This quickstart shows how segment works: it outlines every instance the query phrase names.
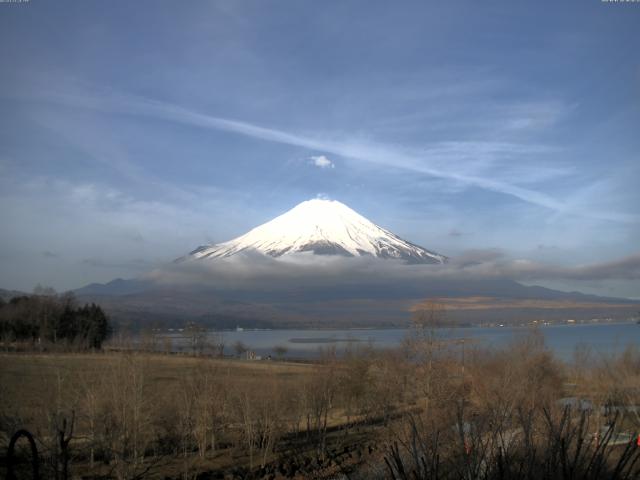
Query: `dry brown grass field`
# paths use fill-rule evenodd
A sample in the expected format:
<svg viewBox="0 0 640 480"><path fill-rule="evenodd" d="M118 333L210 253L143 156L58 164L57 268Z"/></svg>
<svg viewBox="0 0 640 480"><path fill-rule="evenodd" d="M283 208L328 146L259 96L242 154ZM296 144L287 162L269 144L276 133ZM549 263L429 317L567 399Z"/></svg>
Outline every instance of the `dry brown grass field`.
<svg viewBox="0 0 640 480"><path fill-rule="evenodd" d="M435 338L431 329L418 325L413 339L395 351L380 352L364 348L339 357L330 352L315 364L194 357L133 352L87 353L0 353L0 475L5 475L9 464L25 478L30 478L26 442L18 443L17 458L10 462L5 453L12 433L24 428L35 437L40 457L41 478L133 479L282 478L410 478L423 479L504 478L637 478L640 456L634 440L640 424L637 407L640 403L640 353L632 349L617 357L595 360L585 351L576 353L576 361L569 365L556 360L535 332L500 350L486 350L470 345L464 357ZM429 325L429 311L422 319Z"/></svg>
<svg viewBox="0 0 640 480"><path fill-rule="evenodd" d="M312 373L314 367L309 364L278 362L253 362L230 359L217 359L143 353L59 353L47 354L24 353L20 354L0 354L0 393L5 409L14 409L30 424L37 425L39 416L50 406L58 402L72 401L74 396L89 385L94 385L111 372L125 364L144 371L145 395L156 399L169 396L182 387L185 379L198 375L204 369L213 370L230 389L239 386L254 385L256 389L267 379L286 386L294 384Z"/></svg>
<svg viewBox="0 0 640 480"><path fill-rule="evenodd" d="M351 448L370 439L372 428L362 427L347 436L338 433L339 427L354 419L335 397L334 366L270 361L250 361L142 353L113 353L12 353L0 355L0 390L2 426L0 449L5 452L12 432L24 427L38 438L42 455L52 454L61 419L74 420L74 429L70 449L75 452L72 471L124 478L186 478L204 471L225 471L262 466L284 456L314 456L321 441L323 448ZM107 449L118 451L118 443L125 443L135 451L104 454ZM91 449L90 444L109 444ZM310 397L321 391L316 402ZM322 373L331 369L330 378ZM287 436L294 436L300 440L289 440ZM109 429L116 430L109 439ZM317 437L317 430L327 430Z"/></svg>

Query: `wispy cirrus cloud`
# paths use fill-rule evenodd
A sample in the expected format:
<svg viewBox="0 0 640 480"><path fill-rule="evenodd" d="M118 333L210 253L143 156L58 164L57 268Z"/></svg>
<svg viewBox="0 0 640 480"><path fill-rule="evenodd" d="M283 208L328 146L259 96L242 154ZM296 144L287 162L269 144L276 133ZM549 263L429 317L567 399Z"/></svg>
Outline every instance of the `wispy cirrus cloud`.
<svg viewBox="0 0 640 480"><path fill-rule="evenodd" d="M627 223L634 223L640 220L637 215L582 207L575 202L569 202L528 185L560 178L573 173L571 169L536 162L535 168L527 168L527 158L535 159L554 150L552 146L504 141L452 141L431 143L420 149L408 148L395 144L385 143L361 136L306 134L271 128L249 122L210 115L170 103L137 96L114 93L100 93L94 94L57 92L47 95L47 100L108 113L148 117L211 130L228 132L270 142L305 148L326 153L317 156L326 158L326 154L332 154L359 162L374 164L381 167L404 170L448 181L462 188L474 187L510 196L527 203L548 209L558 214L576 215L595 219Z"/></svg>
<svg viewBox="0 0 640 480"><path fill-rule="evenodd" d="M360 137L350 138L343 135L339 138L325 136L300 134L267 127L247 122L204 114L173 104L137 96L108 93L92 95L61 93L54 93L47 96L49 100L110 113L150 117L212 130L225 131L267 141L321 151L358 161L370 163L385 167L405 170L452 181L464 186L471 186L512 196L526 202L560 212L590 215L598 215L593 212L567 211L567 206L561 201L543 192L520 186L514 183L491 176L482 175L467 168L471 157L476 165L486 165L509 156L539 154L547 148L508 142L457 142L437 143L419 151ZM448 161L445 167L443 159Z"/></svg>

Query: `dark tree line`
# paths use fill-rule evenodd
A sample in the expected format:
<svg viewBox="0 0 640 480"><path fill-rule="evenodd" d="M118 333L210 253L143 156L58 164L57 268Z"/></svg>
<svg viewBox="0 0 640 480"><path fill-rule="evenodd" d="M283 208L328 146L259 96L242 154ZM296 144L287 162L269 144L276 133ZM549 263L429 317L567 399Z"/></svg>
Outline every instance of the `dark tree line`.
<svg viewBox="0 0 640 480"><path fill-rule="evenodd" d="M49 293L45 295L36 294L13 297L7 303L0 298L0 338L5 342L23 342L61 344L84 349L99 349L104 341L111 333L112 329L108 318L100 306L92 303L78 306L72 294L57 295Z"/></svg>

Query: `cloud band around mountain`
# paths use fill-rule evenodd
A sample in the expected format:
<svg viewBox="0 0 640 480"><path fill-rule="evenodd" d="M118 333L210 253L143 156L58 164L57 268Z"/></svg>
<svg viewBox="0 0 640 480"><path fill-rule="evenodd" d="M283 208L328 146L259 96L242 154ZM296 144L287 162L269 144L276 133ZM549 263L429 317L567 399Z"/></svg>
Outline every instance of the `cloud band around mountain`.
<svg viewBox="0 0 640 480"><path fill-rule="evenodd" d="M509 259L497 250L474 250L466 253L444 265L408 265L399 261L359 257L349 258L333 256L320 257L312 255L301 254L291 258L273 258L255 253L240 254L226 259L188 261L169 265L149 273L145 278L160 285L198 285L204 287L231 289L258 288L268 291L284 288L320 288L347 285L367 287L374 285L400 288L406 284L419 289L420 282L439 281L444 282L498 280L526 281L561 280L589 281L624 280L640 280L640 253L613 261L577 266L559 266L525 260Z"/></svg>

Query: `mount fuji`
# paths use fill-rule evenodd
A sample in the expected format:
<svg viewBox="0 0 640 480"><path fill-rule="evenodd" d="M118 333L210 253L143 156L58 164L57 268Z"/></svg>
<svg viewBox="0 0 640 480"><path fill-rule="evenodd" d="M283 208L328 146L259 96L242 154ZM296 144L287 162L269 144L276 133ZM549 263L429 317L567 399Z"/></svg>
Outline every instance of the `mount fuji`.
<svg viewBox="0 0 640 480"><path fill-rule="evenodd" d="M83 301L99 303L117 321L132 325L151 323L180 327L186 322L202 323L214 328L234 328L238 325L265 328L312 326L392 326L405 325L414 308L429 298L447 299L449 320L466 324L489 322L520 322L536 319L609 317L626 315L638 305L634 302L557 291L537 286L525 286L505 276L484 275L471 265L418 246L373 223L344 204L334 200L312 199L301 203L285 213L234 239L218 244L201 246L187 255L134 279L117 279L105 284L92 284L74 291Z"/></svg>
<svg viewBox="0 0 640 480"><path fill-rule="evenodd" d="M320 199L312 199L301 203L285 213L251 230L247 233L224 243L202 246L192 251L189 255L177 260L227 258L241 253L255 251L275 258L309 252L318 255L339 255L349 257L371 256L377 258L403 260L407 263L418 264L441 264L447 262L447 257L406 241L389 231L375 224L339 201Z"/></svg>

